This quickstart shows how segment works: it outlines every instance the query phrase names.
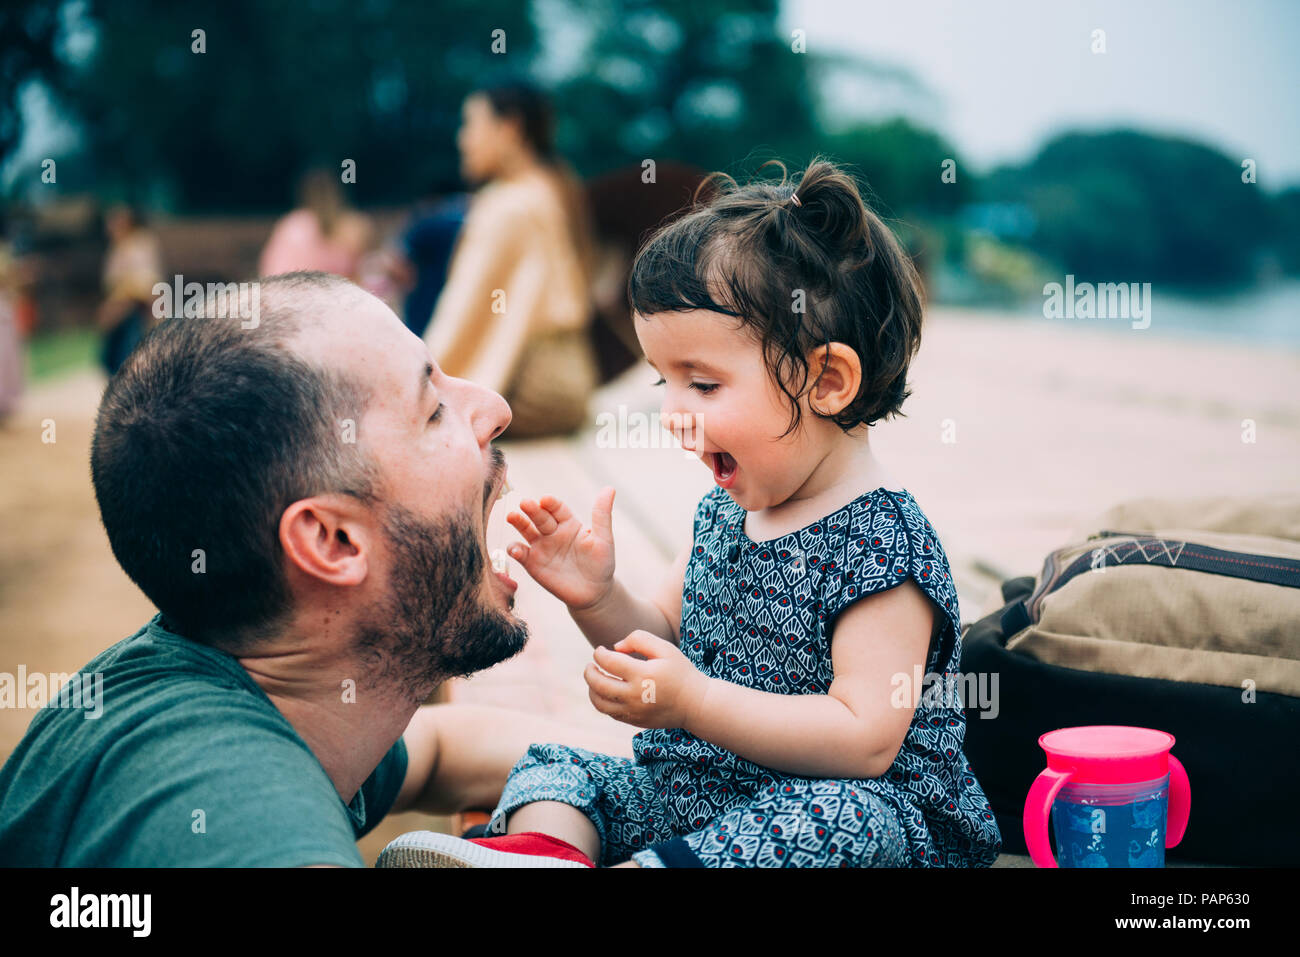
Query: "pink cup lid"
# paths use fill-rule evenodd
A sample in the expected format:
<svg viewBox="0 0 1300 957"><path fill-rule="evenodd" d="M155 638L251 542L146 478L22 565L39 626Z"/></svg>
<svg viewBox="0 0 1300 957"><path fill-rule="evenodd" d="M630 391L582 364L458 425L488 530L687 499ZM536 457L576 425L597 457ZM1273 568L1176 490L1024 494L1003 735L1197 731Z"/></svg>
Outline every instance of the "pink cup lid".
<svg viewBox="0 0 1300 957"><path fill-rule="evenodd" d="M1048 767L1056 770L1073 772L1072 780L1077 783L1127 783L1158 779L1169 772L1168 756L1176 738L1170 734L1153 729L1125 726L1085 726L1057 730L1043 734L1037 741L1047 754Z"/></svg>

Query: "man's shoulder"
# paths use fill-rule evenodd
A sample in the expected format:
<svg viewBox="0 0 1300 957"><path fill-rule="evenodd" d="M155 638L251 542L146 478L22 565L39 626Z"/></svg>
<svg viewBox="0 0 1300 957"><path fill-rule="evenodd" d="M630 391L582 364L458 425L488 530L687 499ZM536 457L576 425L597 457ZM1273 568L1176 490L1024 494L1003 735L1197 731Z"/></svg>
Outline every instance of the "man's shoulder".
<svg viewBox="0 0 1300 957"><path fill-rule="evenodd" d="M27 835L13 851L14 863L53 863L92 866L172 866L194 864L356 863L352 831L345 809L318 759L235 660L148 627L94 658L79 674L95 676L100 702L97 716L83 709L48 707L39 712L0 775L0 788L6 795L0 818L0 834L6 839Z"/></svg>
<svg viewBox="0 0 1300 957"><path fill-rule="evenodd" d="M173 674L179 679L211 683L244 683L251 682L237 660L222 651L185 638L168 629L161 614L157 614L136 632L110 646L90 660L80 671L88 673L113 671L120 672L154 672L160 675Z"/></svg>

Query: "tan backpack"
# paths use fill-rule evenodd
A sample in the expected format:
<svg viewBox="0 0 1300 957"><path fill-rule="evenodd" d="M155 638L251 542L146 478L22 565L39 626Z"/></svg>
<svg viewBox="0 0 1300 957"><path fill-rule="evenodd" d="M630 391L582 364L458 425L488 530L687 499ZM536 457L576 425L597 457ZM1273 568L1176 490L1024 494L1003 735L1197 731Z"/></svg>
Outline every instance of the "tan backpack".
<svg viewBox="0 0 1300 957"><path fill-rule="evenodd" d="M1255 498L1210 498L1176 501L1138 499L1115 506L1079 530L1072 543L1049 554L1032 593L1004 609L1001 623L1007 649L1055 666L1086 671L1273 692L1300 698L1300 494Z"/></svg>

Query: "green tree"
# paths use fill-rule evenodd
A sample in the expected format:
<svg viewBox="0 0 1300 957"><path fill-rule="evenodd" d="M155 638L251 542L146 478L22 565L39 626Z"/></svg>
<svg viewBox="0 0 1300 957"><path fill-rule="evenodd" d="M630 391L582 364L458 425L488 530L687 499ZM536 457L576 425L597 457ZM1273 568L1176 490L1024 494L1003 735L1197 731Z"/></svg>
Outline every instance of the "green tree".
<svg viewBox="0 0 1300 957"><path fill-rule="evenodd" d="M706 168L739 169L741 160L777 155L797 165L818 148L805 54L776 32L777 0L678 0L653 6L636 0L506 2L365 0L205 0L181 7L162 0L83 0L57 8L94 42L91 49L56 72L84 136L84 151L61 162L62 180L94 186L101 192L165 197L163 205L187 211L281 208L291 201L295 177L305 166L356 161L355 199L359 204L406 201L437 183L448 187L459 180L454 138L464 95L498 77L538 75L538 24L587 37L577 59L561 76L539 77L555 97L559 119L556 144L582 175L592 175L649 158L684 160ZM49 27L40 27L33 42L39 51L57 45ZM492 52L493 30L505 31L506 55Z"/></svg>
<svg viewBox="0 0 1300 957"><path fill-rule="evenodd" d="M792 39L776 32L777 0L679 0L651 5L630 0L608 0L580 5L565 3L563 8L585 19L591 37L576 65L560 83L557 96L575 118L561 144L592 173L649 159L677 159L710 169L744 173L773 155L797 167L817 149L816 117L811 105L810 62L817 54L795 51Z"/></svg>
<svg viewBox="0 0 1300 957"><path fill-rule="evenodd" d="M1243 183L1239 163L1209 146L1182 138L1123 130L1098 133L1070 132L1052 139L1028 165L1005 167L991 173L981 190L985 199L1024 202L1035 214L1039 226L1029 245L1060 263L1066 270L1086 278L1188 282L1233 280L1249 276L1259 249L1269 241L1270 215L1267 198L1257 185Z"/></svg>
<svg viewBox="0 0 1300 957"><path fill-rule="evenodd" d="M0 163L8 158L21 141L22 133L20 97L28 83L41 83L53 92L58 92L62 67L56 50L60 27L59 5L37 0L7 0L0 8Z"/></svg>
<svg viewBox="0 0 1300 957"><path fill-rule="evenodd" d="M537 36L524 2L480 4L470 0L441 0L436 4L343 0L210 0L182 6L159 0L89 0L84 18L97 36L93 51L66 80L86 133L86 155L104 190L161 184L176 207L189 210L281 207L291 201L295 177L308 164L323 164L338 169L345 158L356 161L355 199L360 203L411 199L434 182L455 183L458 163L453 139L463 96L483 80L505 72L526 73L536 52ZM492 30L505 30L506 54L492 53Z"/></svg>
<svg viewBox="0 0 1300 957"><path fill-rule="evenodd" d="M877 124L861 125L842 133L824 138L828 151L859 168L876 200L895 215L950 216L972 196L974 178L964 170L955 148L935 132L919 128L901 117ZM945 163L951 161L951 175L944 181Z"/></svg>
<svg viewBox="0 0 1300 957"><path fill-rule="evenodd" d="M1275 243L1280 263L1283 269L1292 274L1300 274L1300 187L1293 187L1278 195L1274 204L1274 229Z"/></svg>

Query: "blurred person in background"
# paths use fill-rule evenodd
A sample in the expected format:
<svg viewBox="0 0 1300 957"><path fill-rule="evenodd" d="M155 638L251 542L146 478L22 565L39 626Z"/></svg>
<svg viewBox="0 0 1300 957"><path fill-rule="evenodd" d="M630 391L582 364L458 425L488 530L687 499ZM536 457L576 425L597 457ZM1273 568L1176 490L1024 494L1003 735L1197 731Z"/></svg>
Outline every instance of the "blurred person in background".
<svg viewBox="0 0 1300 957"><path fill-rule="evenodd" d="M446 282L452 253L469 207L470 193L435 188L427 197L416 205L398 236L384 251L382 263L385 278L396 290L391 306L401 314L406 325L416 336L422 336L428 327L438 298ZM367 284L369 291L378 295L378 291Z"/></svg>
<svg viewBox="0 0 1300 957"><path fill-rule="evenodd" d="M454 189L436 188L417 202L400 228L382 247L366 255L362 260L360 285L399 314L408 328L419 337L427 328L439 295L445 284L452 252L468 208L470 194Z"/></svg>
<svg viewBox="0 0 1300 957"><path fill-rule="evenodd" d="M4 214L0 210L0 426L4 423L16 409L22 395L24 384L22 345L18 316L18 269L6 233Z"/></svg>
<svg viewBox="0 0 1300 957"><path fill-rule="evenodd" d="M590 294L593 254L589 214L578 179L553 149L553 110L545 95L530 83L515 80L480 89L465 98L458 138L462 174L468 182L482 184L474 195L454 250L447 279L424 337L436 362L449 373L504 395L513 412L508 439L572 433L586 422L588 400L598 384L599 370L589 331L593 312Z"/></svg>
<svg viewBox="0 0 1300 957"><path fill-rule="evenodd" d="M360 278L362 259L372 242L373 228L368 217L351 209L344 198L338 174L328 169L313 169L302 176L298 188L298 207L277 222L259 260L259 275L266 276L297 271L322 271L355 280Z"/></svg>
<svg viewBox="0 0 1300 957"><path fill-rule="evenodd" d="M110 378L130 354L151 324L151 309L154 298L153 288L163 277L157 236L144 224L140 211L123 203L110 208L106 215L105 227L109 243L103 269L103 285L105 297L97 312L97 326L104 334L100 361Z"/></svg>

